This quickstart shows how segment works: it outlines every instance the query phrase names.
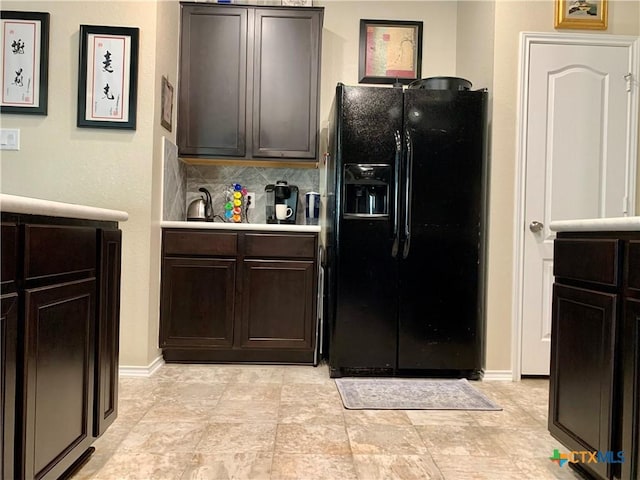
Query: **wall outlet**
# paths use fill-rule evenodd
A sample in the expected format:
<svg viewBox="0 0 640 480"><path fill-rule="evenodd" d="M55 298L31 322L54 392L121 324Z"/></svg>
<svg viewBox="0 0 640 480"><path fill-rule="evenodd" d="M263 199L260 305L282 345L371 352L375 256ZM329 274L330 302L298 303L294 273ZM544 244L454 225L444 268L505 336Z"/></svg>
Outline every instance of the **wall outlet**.
<svg viewBox="0 0 640 480"><path fill-rule="evenodd" d="M251 202L248 207L248 209L252 209L255 208L256 197L254 192L247 192L247 200Z"/></svg>

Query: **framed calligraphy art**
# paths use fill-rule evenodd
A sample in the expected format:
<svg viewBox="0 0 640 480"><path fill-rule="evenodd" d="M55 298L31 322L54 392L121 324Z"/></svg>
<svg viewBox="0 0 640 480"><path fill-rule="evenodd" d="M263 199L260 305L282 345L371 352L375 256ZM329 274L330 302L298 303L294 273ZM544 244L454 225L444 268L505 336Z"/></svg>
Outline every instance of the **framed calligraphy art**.
<svg viewBox="0 0 640 480"><path fill-rule="evenodd" d="M49 13L34 12L0 11L0 28L2 68L0 83L0 113L38 114L47 116L48 89Z"/></svg>
<svg viewBox="0 0 640 480"><path fill-rule="evenodd" d="M422 51L422 40L423 22L419 21L360 20L359 71L359 83L388 84L399 83L405 85L421 77Z"/></svg>
<svg viewBox="0 0 640 480"><path fill-rule="evenodd" d="M77 127L86 127L126 129L136 130L137 77L139 32L139 28L80 25L79 73Z"/></svg>

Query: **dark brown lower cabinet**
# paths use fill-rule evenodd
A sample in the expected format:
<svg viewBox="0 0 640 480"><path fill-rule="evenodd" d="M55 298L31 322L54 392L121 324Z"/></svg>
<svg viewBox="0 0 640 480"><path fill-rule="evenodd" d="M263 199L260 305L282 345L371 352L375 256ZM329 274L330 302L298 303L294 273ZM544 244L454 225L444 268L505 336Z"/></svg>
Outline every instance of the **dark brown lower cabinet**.
<svg viewBox="0 0 640 480"><path fill-rule="evenodd" d="M163 249L160 329L160 345L167 362L243 362L316 364L316 345L317 233L282 233L244 231L230 232L190 229L164 229L163 234Z"/></svg>
<svg viewBox="0 0 640 480"><path fill-rule="evenodd" d="M242 284L243 296L240 335L240 344L242 348L274 349L279 348L313 349L311 342L314 337L310 330L313 326L312 321L305 321L311 317L313 305L309 300L314 298L313 291L315 271L314 261L275 261L245 260L243 267L244 276Z"/></svg>
<svg viewBox="0 0 640 480"><path fill-rule="evenodd" d="M121 234L115 222L92 221L2 213L3 236L8 220L14 221L16 229L16 247L11 256L2 248L2 271L4 275L7 265L15 264L17 273L11 286L2 282L2 333L3 459L2 478L50 480L68 476L93 452L92 444L117 416L118 347L120 282ZM5 293L11 287L15 292Z"/></svg>
<svg viewBox="0 0 640 480"><path fill-rule="evenodd" d="M15 445L14 441L15 427L16 360L18 296L15 292L0 296L0 421L0 478L14 479L14 463Z"/></svg>
<svg viewBox="0 0 640 480"><path fill-rule="evenodd" d="M88 449L93 441L93 412L94 358L95 350L93 346L95 314L96 284L95 278L27 290L25 294L25 330L27 339L25 353L25 385L23 394L24 418L24 478L57 478L78 459L74 451L82 452Z"/></svg>
<svg viewBox="0 0 640 480"><path fill-rule="evenodd" d="M548 426L550 433L565 446L568 452L592 452L596 457L585 456L583 461L576 461L570 465L589 478L607 480L638 480L638 438L640 422L640 232L559 232L554 244L554 276L551 350L550 391Z"/></svg>
<svg viewBox="0 0 640 480"><path fill-rule="evenodd" d="M611 416L614 393L614 342L615 336L617 295L555 284L554 288L552 338L552 382L549 389L553 408L549 417L549 427L555 437L572 451L614 451L613 426ZM586 469L592 469L602 478L611 478L611 464L603 463L585 464Z"/></svg>
<svg viewBox="0 0 640 480"><path fill-rule="evenodd" d="M15 477L15 438L16 412L15 408L16 392L18 321L18 297L16 281L17 271L17 224L12 220L6 221L3 217L0 229L0 344L0 479L11 479Z"/></svg>
<svg viewBox="0 0 640 480"><path fill-rule="evenodd" d="M625 297L623 310L624 314L621 343L623 368L622 379L623 387L621 403L622 407L622 448L626 455L626 460L622 467L621 479L640 479L640 240L631 240L626 243L629 260L625 266Z"/></svg>
<svg viewBox="0 0 640 480"><path fill-rule="evenodd" d="M100 437L117 417L120 318L121 253L122 243L122 231L101 229L100 233L99 254L99 274L98 311L96 341L96 364L94 437Z"/></svg>
<svg viewBox="0 0 640 480"><path fill-rule="evenodd" d="M162 347L231 347L233 343L233 324L235 293L234 295L237 260L218 258L165 258L163 263L162 286L162 318L161 325Z"/></svg>

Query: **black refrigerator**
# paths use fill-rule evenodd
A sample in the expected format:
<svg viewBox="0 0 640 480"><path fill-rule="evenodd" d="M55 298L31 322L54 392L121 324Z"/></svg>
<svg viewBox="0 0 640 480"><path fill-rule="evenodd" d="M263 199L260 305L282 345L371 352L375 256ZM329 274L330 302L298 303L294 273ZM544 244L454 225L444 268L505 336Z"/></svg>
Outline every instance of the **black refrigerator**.
<svg viewBox="0 0 640 480"><path fill-rule="evenodd" d="M485 319L485 243L487 188L487 89L471 90L347 86L339 83L332 106L329 125L329 154L327 158L326 275L326 339L331 377L352 376L432 376L479 379L484 373Z"/></svg>

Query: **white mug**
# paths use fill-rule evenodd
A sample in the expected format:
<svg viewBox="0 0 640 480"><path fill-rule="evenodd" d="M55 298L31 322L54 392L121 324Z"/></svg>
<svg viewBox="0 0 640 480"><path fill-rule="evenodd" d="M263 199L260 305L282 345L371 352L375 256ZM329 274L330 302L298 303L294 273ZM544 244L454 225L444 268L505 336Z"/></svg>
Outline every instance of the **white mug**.
<svg viewBox="0 0 640 480"><path fill-rule="evenodd" d="M292 216L293 210L285 204L277 204L275 205L276 211L276 217L278 220L282 220L287 219Z"/></svg>

